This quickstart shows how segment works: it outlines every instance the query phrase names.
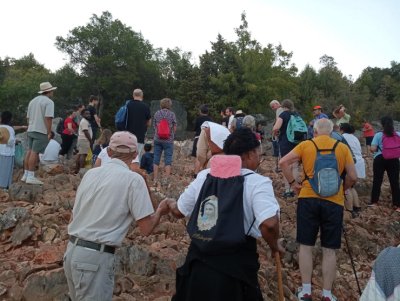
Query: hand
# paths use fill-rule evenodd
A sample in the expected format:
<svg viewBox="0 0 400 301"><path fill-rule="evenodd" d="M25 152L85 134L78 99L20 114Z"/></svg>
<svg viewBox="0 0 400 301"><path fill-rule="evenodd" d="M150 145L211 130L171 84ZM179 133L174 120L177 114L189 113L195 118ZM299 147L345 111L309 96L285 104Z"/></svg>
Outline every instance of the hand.
<svg viewBox="0 0 400 301"><path fill-rule="evenodd" d="M285 253L285 249L284 248L281 244L281 240L283 239L278 239L277 244L277 248L275 249L271 249L271 256L274 260L275 258L275 253L279 252L280 257L282 258Z"/></svg>
<svg viewBox="0 0 400 301"><path fill-rule="evenodd" d="M291 185L291 187L296 194L297 195L299 195L300 191L302 187L302 185L296 181Z"/></svg>
<svg viewBox="0 0 400 301"><path fill-rule="evenodd" d="M49 141L51 140L51 136L52 136L51 132L47 134L47 137Z"/></svg>
<svg viewBox="0 0 400 301"><path fill-rule="evenodd" d="M165 200L161 201L157 209L157 212L161 215L165 215L169 213L170 211L170 209L168 205L168 199L163 199Z"/></svg>

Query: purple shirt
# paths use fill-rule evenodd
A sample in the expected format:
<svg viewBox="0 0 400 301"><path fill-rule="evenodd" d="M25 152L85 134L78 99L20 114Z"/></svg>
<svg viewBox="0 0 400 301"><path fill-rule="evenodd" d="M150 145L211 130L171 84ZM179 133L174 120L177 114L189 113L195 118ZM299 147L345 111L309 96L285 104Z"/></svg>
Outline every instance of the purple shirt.
<svg viewBox="0 0 400 301"><path fill-rule="evenodd" d="M177 123L175 113L167 109L161 109L156 112L153 119L153 124L155 135L154 134L154 139L155 141L164 142L168 142L173 143L174 139L174 127ZM165 140L158 137L157 130L157 126L163 118L167 119L170 129L170 135L169 139Z"/></svg>

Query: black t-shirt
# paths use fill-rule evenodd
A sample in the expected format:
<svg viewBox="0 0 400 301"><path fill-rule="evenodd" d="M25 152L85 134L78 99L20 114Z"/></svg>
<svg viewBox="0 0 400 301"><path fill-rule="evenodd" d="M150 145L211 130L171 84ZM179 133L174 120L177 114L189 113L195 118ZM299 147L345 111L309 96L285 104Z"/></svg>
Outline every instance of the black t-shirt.
<svg viewBox="0 0 400 301"><path fill-rule="evenodd" d="M96 121L94 116L97 114L96 108L94 106L90 105L88 105L87 108L87 110L89 110L91 116L89 120L88 120L92 128L98 128L98 125Z"/></svg>
<svg viewBox="0 0 400 301"><path fill-rule="evenodd" d="M133 100L128 103L128 113L127 130L137 136L138 143L144 143L145 134L147 130L147 123L151 117L150 110L147 104L142 101L138 100Z"/></svg>
<svg viewBox="0 0 400 301"><path fill-rule="evenodd" d="M212 121L211 117L210 116L206 116L202 115L202 116L197 117L195 124L194 130L195 132L195 136L199 136L201 132L201 125L206 121Z"/></svg>
<svg viewBox="0 0 400 301"><path fill-rule="evenodd" d="M289 121L292 114L290 111L283 111L279 116L283 121L281 128L279 130L279 140L282 140L283 137L286 137L286 132L288 124Z"/></svg>

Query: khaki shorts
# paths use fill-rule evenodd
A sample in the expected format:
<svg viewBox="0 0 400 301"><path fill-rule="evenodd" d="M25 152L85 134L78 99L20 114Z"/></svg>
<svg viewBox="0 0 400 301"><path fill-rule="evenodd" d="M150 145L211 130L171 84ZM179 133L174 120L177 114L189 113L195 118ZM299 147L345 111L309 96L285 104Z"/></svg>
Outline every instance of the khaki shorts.
<svg viewBox="0 0 400 301"><path fill-rule="evenodd" d="M44 153L45 150L49 142L48 136L45 134L37 132L28 132L27 134L28 142L27 140L28 148L28 149L36 153Z"/></svg>
<svg viewBox="0 0 400 301"><path fill-rule="evenodd" d="M90 144L88 140L87 139L83 140L78 139L77 144L78 154L83 155L85 155L89 153L90 148Z"/></svg>

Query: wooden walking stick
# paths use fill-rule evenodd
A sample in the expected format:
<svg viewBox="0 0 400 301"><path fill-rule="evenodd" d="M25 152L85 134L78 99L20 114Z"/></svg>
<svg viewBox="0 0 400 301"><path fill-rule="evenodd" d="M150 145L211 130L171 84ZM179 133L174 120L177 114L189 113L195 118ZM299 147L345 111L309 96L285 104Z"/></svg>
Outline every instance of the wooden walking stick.
<svg viewBox="0 0 400 301"><path fill-rule="evenodd" d="M276 269L277 273L278 281L279 301L284 301L283 283L282 278L282 273L280 257L279 251L275 253Z"/></svg>

